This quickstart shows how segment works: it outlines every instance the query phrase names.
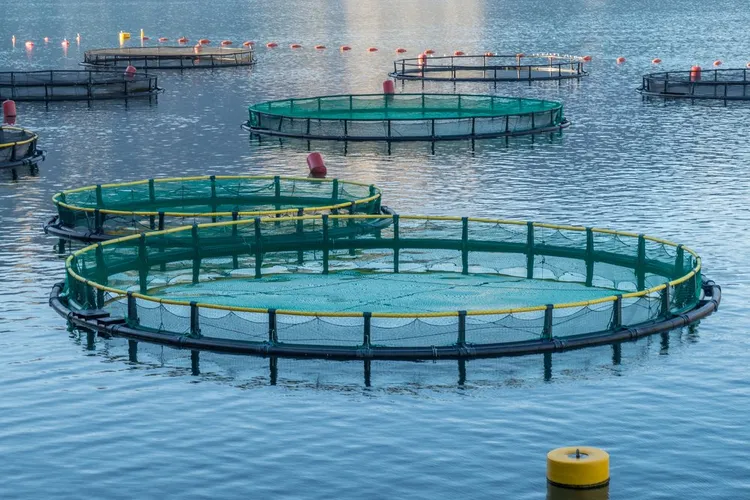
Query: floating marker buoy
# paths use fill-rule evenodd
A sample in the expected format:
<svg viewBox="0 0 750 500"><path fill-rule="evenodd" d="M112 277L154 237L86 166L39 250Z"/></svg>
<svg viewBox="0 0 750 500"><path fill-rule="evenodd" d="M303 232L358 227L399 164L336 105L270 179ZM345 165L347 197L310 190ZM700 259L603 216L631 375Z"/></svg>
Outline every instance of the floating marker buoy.
<svg viewBox="0 0 750 500"><path fill-rule="evenodd" d="M526 56L525 55L524 53L517 53L516 56L517 59L520 59Z"/></svg>
<svg viewBox="0 0 750 500"><path fill-rule="evenodd" d="M428 49L424 51L424 54L431 55L435 53L436 52L432 49Z"/></svg>
<svg viewBox="0 0 750 500"><path fill-rule="evenodd" d="M183 44L187 43L189 41L188 38L184 37L179 37L177 41L179 42L177 43Z"/></svg>
<svg viewBox="0 0 750 500"><path fill-rule="evenodd" d="M203 46L199 43L195 45L193 49L195 54L198 54L202 52L203 48Z"/></svg>
<svg viewBox="0 0 750 500"><path fill-rule="evenodd" d="M311 152L307 157L307 163L309 168L310 174L314 177L322 178L327 174L327 170L322 156L319 152Z"/></svg>
<svg viewBox="0 0 750 500"><path fill-rule="evenodd" d="M16 42L16 38L14 34L12 37L12 43L14 46Z"/></svg>
<svg viewBox="0 0 750 500"><path fill-rule="evenodd" d="M140 39L143 41L149 41L150 39L150 37L146 36L145 36Z"/></svg>
<svg viewBox="0 0 750 500"><path fill-rule="evenodd" d="M15 102L12 100L5 100L2 104L3 118L3 122L9 125L14 125L16 121L17 115Z"/></svg>
<svg viewBox="0 0 750 500"><path fill-rule="evenodd" d="M266 45L267 48L274 48L278 46L279 45L275 42L268 42Z"/></svg>
<svg viewBox="0 0 750 500"><path fill-rule="evenodd" d="M378 48L374 47L369 47L367 50L367 52L377 52L378 50Z"/></svg>
<svg viewBox="0 0 750 500"><path fill-rule="evenodd" d="M652 64L659 64L663 61L659 58L656 58L652 60Z"/></svg>
<svg viewBox="0 0 750 500"><path fill-rule="evenodd" d="M163 43L164 42L168 42L168 38L166 37L160 37L158 40L158 41Z"/></svg>
<svg viewBox="0 0 750 500"><path fill-rule="evenodd" d="M387 80L383 81L383 93L389 95L391 95L395 94L395 86L394 81L389 79L390 80Z"/></svg>
<svg viewBox="0 0 750 500"><path fill-rule="evenodd" d="M609 454L605 451L597 448L580 446L582 447L564 447L550 451L547 455L547 480L557 486L575 489L590 489L603 487L607 485L610 479L609 470Z"/></svg>
<svg viewBox="0 0 750 500"><path fill-rule="evenodd" d="M487 57L491 57L495 56L495 53L491 52L486 52L484 55Z"/></svg>
<svg viewBox="0 0 750 500"><path fill-rule="evenodd" d="M34 47L34 43L31 41L26 41L25 44L26 48L30 48L29 49Z"/></svg>
<svg viewBox="0 0 750 500"><path fill-rule="evenodd" d="M326 49L326 46L324 45L315 45L314 49L315 48L317 50L322 50Z"/></svg>
<svg viewBox="0 0 750 500"><path fill-rule="evenodd" d="M586 62L590 62L592 60L592 56L588 55L586 55L582 57L582 60Z"/></svg>
<svg viewBox="0 0 750 500"><path fill-rule="evenodd" d="M407 49L403 48L397 48L395 51L395 52L400 54L402 53L406 53L407 51Z"/></svg>
<svg viewBox="0 0 750 500"><path fill-rule="evenodd" d="M228 46L233 44L234 43L230 40L224 40L219 44L222 46Z"/></svg>
<svg viewBox="0 0 750 500"><path fill-rule="evenodd" d="M746 67L749 68L750 68L750 62L748 62L747 64L746 62Z"/></svg>
<svg viewBox="0 0 750 500"><path fill-rule="evenodd" d="M67 47L71 44L70 43L67 39L65 39L61 42L61 46L66 47Z"/></svg>
<svg viewBox="0 0 750 500"><path fill-rule="evenodd" d="M455 50L453 54L455 56L464 56L465 54L466 53L460 50Z"/></svg>
<svg viewBox="0 0 750 500"><path fill-rule="evenodd" d="M208 39L203 38L205 39L199 39L199 44L206 45L211 43L212 42Z"/></svg>
<svg viewBox="0 0 750 500"><path fill-rule="evenodd" d="M346 45L342 45L340 48L341 51L349 51L353 49L350 46Z"/></svg>
<svg viewBox="0 0 750 500"><path fill-rule="evenodd" d="M695 81L699 81L701 78L702 67L695 65L691 67L690 74L690 80L694 82Z"/></svg>
<svg viewBox="0 0 750 500"><path fill-rule="evenodd" d="M80 44L81 38L81 37L80 33L77 33L76 40L77 43Z"/></svg>
<svg viewBox="0 0 750 500"><path fill-rule="evenodd" d="M290 44L290 48L295 49L303 48L302 47L302 45L297 43L293 43L295 44Z"/></svg>
<svg viewBox="0 0 750 500"><path fill-rule="evenodd" d="M130 65L128 66L127 66L124 72L124 75L127 77L134 77L137 71L135 67L131 65Z"/></svg>
<svg viewBox="0 0 750 500"><path fill-rule="evenodd" d="M125 39L129 39L131 38L131 34L128 32L124 32L122 30L119 34L120 38Z"/></svg>
<svg viewBox="0 0 750 500"><path fill-rule="evenodd" d="M254 45L254 42L252 41L245 41L243 44L244 47L250 47Z"/></svg>
<svg viewBox="0 0 750 500"><path fill-rule="evenodd" d="M626 60L626 58L621 56L616 59L616 63L619 64L621 64L625 62Z"/></svg>
<svg viewBox="0 0 750 500"><path fill-rule="evenodd" d="M44 39L43 39L45 43L49 43L49 37L44 37Z"/></svg>
<svg viewBox="0 0 750 500"><path fill-rule="evenodd" d="M713 62L713 66L717 67L722 65L722 61L721 60L717 60Z"/></svg>
<svg viewBox="0 0 750 500"><path fill-rule="evenodd" d="M418 60L418 64L421 65L425 65L427 61L427 55L424 53L420 53L417 58Z"/></svg>

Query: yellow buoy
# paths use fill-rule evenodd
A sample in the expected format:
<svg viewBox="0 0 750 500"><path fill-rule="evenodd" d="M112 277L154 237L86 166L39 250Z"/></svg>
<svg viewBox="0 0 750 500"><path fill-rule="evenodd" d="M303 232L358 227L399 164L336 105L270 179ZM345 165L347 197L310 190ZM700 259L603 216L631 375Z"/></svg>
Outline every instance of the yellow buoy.
<svg viewBox="0 0 750 500"><path fill-rule="evenodd" d="M607 485L609 481L609 454L603 450L591 447L581 446L577 447L564 447L550 451L547 456L547 478L550 483L558 486L577 489L595 488Z"/></svg>

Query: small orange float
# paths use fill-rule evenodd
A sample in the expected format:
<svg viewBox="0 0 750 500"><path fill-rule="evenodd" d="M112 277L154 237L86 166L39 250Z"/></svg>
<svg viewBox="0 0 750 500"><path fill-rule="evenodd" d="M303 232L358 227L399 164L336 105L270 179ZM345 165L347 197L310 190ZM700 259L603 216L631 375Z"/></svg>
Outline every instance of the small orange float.
<svg viewBox="0 0 750 500"><path fill-rule="evenodd" d="M626 60L626 58L621 56L617 58L616 61L617 64L621 64L625 62Z"/></svg>
<svg viewBox="0 0 750 500"><path fill-rule="evenodd" d="M254 42L252 41L245 41L243 44L244 47L250 47L254 45Z"/></svg>
<svg viewBox="0 0 750 500"><path fill-rule="evenodd" d="M428 49L424 51L424 54L431 55L435 53L436 52L432 49Z"/></svg>
<svg viewBox="0 0 750 500"><path fill-rule="evenodd" d="M713 66L717 67L722 65L722 61L721 60L717 60L713 62Z"/></svg>
<svg viewBox="0 0 750 500"><path fill-rule="evenodd" d="M66 47L67 47L71 44L70 43L67 39L65 39L61 42L61 46Z"/></svg>
<svg viewBox="0 0 750 500"><path fill-rule="evenodd" d="M590 62L592 60L592 56L588 55L586 55L582 57L582 60L586 62Z"/></svg>
<svg viewBox="0 0 750 500"><path fill-rule="evenodd" d="M49 38L48 37L44 37L44 42L47 43L49 42Z"/></svg>
<svg viewBox="0 0 750 500"><path fill-rule="evenodd" d="M199 44L206 45L206 44L210 44L212 42L208 39L200 39L199 42Z"/></svg>
<svg viewBox="0 0 750 500"><path fill-rule="evenodd" d="M267 48L274 48L278 47L278 43L274 42L268 42L266 45Z"/></svg>
<svg viewBox="0 0 750 500"><path fill-rule="evenodd" d="M398 48L394 51L399 54L408 52L407 51L407 49L403 48Z"/></svg>
<svg viewBox="0 0 750 500"><path fill-rule="evenodd" d="M346 45L342 45L340 48L341 51L348 51L352 50L351 46Z"/></svg>
<svg viewBox="0 0 750 500"><path fill-rule="evenodd" d="M181 37L177 39L178 43L184 44L188 42L189 40L185 37Z"/></svg>
<svg viewBox="0 0 750 500"><path fill-rule="evenodd" d="M455 56L462 56L466 53L460 50L455 50L453 54Z"/></svg>
<svg viewBox="0 0 750 500"><path fill-rule="evenodd" d="M164 43L162 42L167 42L168 40L168 38L166 37L160 37L158 40L158 41Z"/></svg>
<svg viewBox="0 0 750 500"><path fill-rule="evenodd" d="M494 57L495 55L495 53L491 52L486 52L484 55L487 57Z"/></svg>
<svg viewBox="0 0 750 500"><path fill-rule="evenodd" d="M659 64L663 61L659 58L656 58L652 60L652 64Z"/></svg>
<svg viewBox="0 0 750 500"><path fill-rule="evenodd" d="M378 48L374 47L369 47L367 50L367 52L377 52L378 50Z"/></svg>
<svg viewBox="0 0 750 500"><path fill-rule="evenodd" d="M303 48L302 47L302 45L298 43L294 43L290 45L290 48L295 49Z"/></svg>
<svg viewBox="0 0 750 500"><path fill-rule="evenodd" d="M33 48L34 46L34 42L30 41L26 41L25 44L26 47L29 48Z"/></svg>
<svg viewBox="0 0 750 500"><path fill-rule="evenodd" d="M233 44L234 43L230 40L224 40L219 44L222 46L228 46Z"/></svg>
<svg viewBox="0 0 750 500"><path fill-rule="evenodd" d="M323 50L327 48L325 47L327 46L323 45L318 44L320 45L316 45L313 47L317 50Z"/></svg>

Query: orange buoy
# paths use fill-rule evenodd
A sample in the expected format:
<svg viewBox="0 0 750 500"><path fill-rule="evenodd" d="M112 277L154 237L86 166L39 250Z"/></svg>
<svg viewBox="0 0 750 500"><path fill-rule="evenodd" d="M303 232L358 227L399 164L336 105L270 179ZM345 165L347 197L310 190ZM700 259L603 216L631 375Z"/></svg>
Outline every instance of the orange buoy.
<svg viewBox="0 0 750 500"><path fill-rule="evenodd" d="M222 46L228 46L233 44L234 43L230 40L224 40L219 44Z"/></svg>
<svg viewBox="0 0 750 500"><path fill-rule="evenodd" d="M696 65L691 67L690 74L690 80L694 82L695 81L701 80L701 76L702 68Z"/></svg>
<svg viewBox="0 0 750 500"><path fill-rule="evenodd" d="M750 62L748 62L747 64L746 62L746 67L749 68L750 68Z"/></svg>
<svg viewBox="0 0 750 500"><path fill-rule="evenodd" d="M194 53L198 54L202 52L203 47L199 42L198 44L194 45Z"/></svg>
<svg viewBox="0 0 750 500"><path fill-rule="evenodd" d="M16 121L17 115L15 102L12 100L6 100L2 102L3 119L4 123L10 125L14 125Z"/></svg>
<svg viewBox="0 0 750 500"><path fill-rule="evenodd" d="M244 47L250 47L254 45L254 42L252 41L245 41L243 44Z"/></svg>
<svg viewBox="0 0 750 500"><path fill-rule="evenodd" d="M592 56L588 55L586 55L582 57L582 60L586 62L590 62L592 60Z"/></svg>
<svg viewBox="0 0 750 500"><path fill-rule="evenodd" d="M158 40L158 41L164 43L162 42L167 42L168 40L168 38L164 37L160 37Z"/></svg>
<svg viewBox="0 0 750 500"><path fill-rule="evenodd" d="M268 42L266 45L267 48L274 48L278 46L279 45L275 42Z"/></svg>
<svg viewBox="0 0 750 500"><path fill-rule="evenodd" d="M34 43L31 41L27 41L26 40L25 45L28 48L32 48L34 47Z"/></svg>
<svg viewBox="0 0 750 500"><path fill-rule="evenodd" d="M342 45L340 48L341 51L348 51L352 50L351 46L346 45Z"/></svg>
<svg viewBox="0 0 750 500"><path fill-rule="evenodd" d="M427 61L427 55L424 53L420 53L417 58L418 60L418 64L421 65L425 65Z"/></svg>
<svg viewBox="0 0 750 500"><path fill-rule="evenodd" d="M127 66L124 72L124 75L127 77L134 77L137 71L135 67L131 65L130 65L128 66Z"/></svg>
<svg viewBox="0 0 750 500"><path fill-rule="evenodd" d="M455 56L462 56L466 53L460 50L455 50L453 54Z"/></svg>
<svg viewBox="0 0 750 500"><path fill-rule="evenodd" d="M151 38L147 36L143 36L142 38L141 36L141 40L145 41L149 41L150 39Z"/></svg>
<svg viewBox="0 0 750 500"><path fill-rule="evenodd" d="M45 43L48 43L49 41L49 37L44 37L44 39L43 39Z"/></svg>
<svg viewBox="0 0 750 500"><path fill-rule="evenodd" d="M435 53L436 52L432 49L428 49L424 51L424 54L431 55Z"/></svg>
<svg viewBox="0 0 750 500"><path fill-rule="evenodd" d="M317 50L323 50L327 48L325 47L327 46L323 45L318 44L320 45L316 45L313 47Z"/></svg>
<svg viewBox="0 0 750 500"><path fill-rule="evenodd" d="M487 57L491 57L495 56L495 53L491 52L486 52L484 55Z"/></svg>
<svg viewBox="0 0 750 500"><path fill-rule="evenodd" d="M407 51L407 49L403 48L397 48L395 51L395 52L400 54L402 53L406 53Z"/></svg>
<svg viewBox="0 0 750 500"><path fill-rule="evenodd" d="M12 35L12 43L14 46L16 42L16 38L15 35Z"/></svg>
<svg viewBox="0 0 750 500"><path fill-rule="evenodd" d="M189 40L185 37L179 37L177 41L182 44L184 44L188 42Z"/></svg>
<svg viewBox="0 0 750 500"><path fill-rule="evenodd" d="M617 58L616 61L617 64L621 64L625 62L626 60L626 58L621 56Z"/></svg>
<svg viewBox="0 0 750 500"><path fill-rule="evenodd" d="M713 62L713 66L717 67L722 65L722 61L721 60L717 60Z"/></svg>
<svg viewBox="0 0 750 500"><path fill-rule="evenodd" d="M312 177L323 177L327 174L327 170L322 156L319 152L311 152L307 157L307 162L310 173Z"/></svg>
<svg viewBox="0 0 750 500"><path fill-rule="evenodd" d="M294 43L290 45L290 48L295 49L303 48L302 47L302 45L298 43Z"/></svg>
<svg viewBox="0 0 750 500"><path fill-rule="evenodd" d="M526 56L525 55L524 53L517 53L516 56L517 59L520 59Z"/></svg>
<svg viewBox="0 0 750 500"><path fill-rule="evenodd" d="M659 64L663 61L659 58L655 58L652 60L652 64Z"/></svg>
<svg viewBox="0 0 750 500"><path fill-rule="evenodd" d="M378 48L374 47L369 47L367 50L367 52L377 52L378 50Z"/></svg>
<svg viewBox="0 0 750 500"><path fill-rule="evenodd" d="M66 47L70 45L70 42L66 39L65 39L61 42L61 46Z"/></svg>
<svg viewBox="0 0 750 500"><path fill-rule="evenodd" d="M76 41L79 45L81 41L81 37L80 33L77 33L76 40Z"/></svg>
<svg viewBox="0 0 750 500"><path fill-rule="evenodd" d="M395 94L395 86L394 81L389 79L390 80L387 80L383 81L383 93L389 95Z"/></svg>

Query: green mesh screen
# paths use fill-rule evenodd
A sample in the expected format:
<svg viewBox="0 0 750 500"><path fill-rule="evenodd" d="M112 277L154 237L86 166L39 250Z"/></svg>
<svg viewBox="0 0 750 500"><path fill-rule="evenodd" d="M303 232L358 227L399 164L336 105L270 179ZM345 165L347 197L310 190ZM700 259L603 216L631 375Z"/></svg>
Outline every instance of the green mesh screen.
<svg viewBox="0 0 750 500"><path fill-rule="evenodd" d="M693 308L702 296L699 258L682 246L634 234L584 228L466 218L394 216L328 216L272 219L204 225L136 236L88 247L72 255L68 262L67 296L80 308L100 308L127 318L130 325L145 330L219 339L326 346L374 345L396 347L455 345L461 343L477 345L568 337L607 331L675 315ZM343 232L347 226L368 221L388 221L369 232Z"/></svg>
<svg viewBox="0 0 750 500"><path fill-rule="evenodd" d="M302 213L361 213L368 214L380 212L380 190L374 186L331 179L272 177L203 176L191 178L153 179L129 183L92 186L62 192L55 195L53 200L57 206L60 223L81 232L90 232L118 235L182 226L196 222L218 222L264 215L288 216Z"/></svg>

